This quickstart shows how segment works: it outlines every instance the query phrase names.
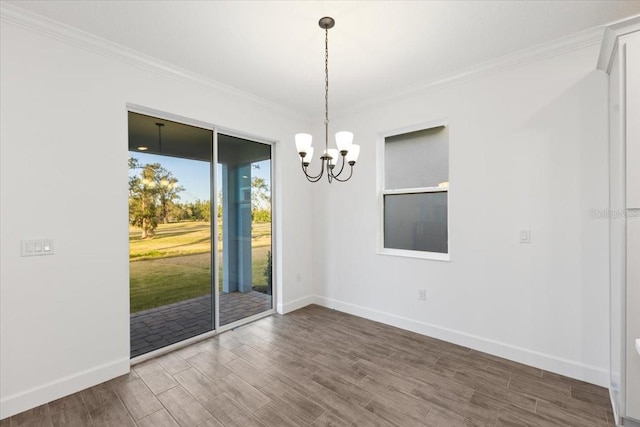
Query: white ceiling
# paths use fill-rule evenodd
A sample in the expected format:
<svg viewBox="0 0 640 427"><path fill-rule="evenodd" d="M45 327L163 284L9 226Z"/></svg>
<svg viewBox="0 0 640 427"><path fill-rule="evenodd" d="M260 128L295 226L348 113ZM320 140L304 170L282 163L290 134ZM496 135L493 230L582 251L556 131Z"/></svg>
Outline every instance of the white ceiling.
<svg viewBox="0 0 640 427"><path fill-rule="evenodd" d="M305 115L321 115L324 107L324 31L316 25L319 18L326 15L334 17L337 25L329 31L330 71L330 111L341 110L418 87L481 63L588 29L640 13L640 1L52 1L43 1L9 1L5 2L71 26L284 106Z"/></svg>

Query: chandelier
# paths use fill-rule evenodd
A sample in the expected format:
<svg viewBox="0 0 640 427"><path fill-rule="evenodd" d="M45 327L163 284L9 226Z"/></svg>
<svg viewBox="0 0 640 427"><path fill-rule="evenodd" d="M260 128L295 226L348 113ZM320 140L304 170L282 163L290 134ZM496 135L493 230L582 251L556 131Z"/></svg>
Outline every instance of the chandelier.
<svg viewBox="0 0 640 427"><path fill-rule="evenodd" d="M309 174L308 169L313 156L314 150L312 146L312 135L304 133L299 133L295 135L296 148L299 154L303 173L309 182L318 182L323 176L326 169L329 184L334 180L341 182L345 182L349 180L353 174L353 167L357 160L360 149L359 145L353 144L353 133L346 131L337 132L335 136L337 149L333 148L330 149L328 143L328 127L329 123L328 106L328 29L334 27L335 23L334 19L330 17L324 17L319 20L319 26L325 30L325 118L324 122L325 128L325 148L324 153L320 157L321 163L320 172L316 175ZM339 169L336 174L336 167L340 156L341 164ZM345 165L349 164L349 174L346 176ZM345 176L341 176L344 171Z"/></svg>

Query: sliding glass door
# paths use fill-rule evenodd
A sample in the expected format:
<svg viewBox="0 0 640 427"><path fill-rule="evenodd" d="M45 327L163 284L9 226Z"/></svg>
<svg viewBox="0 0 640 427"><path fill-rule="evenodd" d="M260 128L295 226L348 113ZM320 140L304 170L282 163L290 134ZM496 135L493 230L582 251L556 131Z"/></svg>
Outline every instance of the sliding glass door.
<svg viewBox="0 0 640 427"><path fill-rule="evenodd" d="M136 357L211 331L217 326L223 327L236 324L272 309L271 180L271 145L256 142L228 135L217 134L212 130L129 111L129 208L130 304L131 358Z"/></svg>
<svg viewBox="0 0 640 427"><path fill-rule="evenodd" d="M131 112L129 116L129 201L131 358L212 330L214 317L212 293L211 188L213 131Z"/></svg>
<svg viewBox="0 0 640 427"><path fill-rule="evenodd" d="M219 325L224 326L272 309L272 244L271 173L271 146L257 142L218 133L217 144L218 177L217 182L218 205Z"/></svg>

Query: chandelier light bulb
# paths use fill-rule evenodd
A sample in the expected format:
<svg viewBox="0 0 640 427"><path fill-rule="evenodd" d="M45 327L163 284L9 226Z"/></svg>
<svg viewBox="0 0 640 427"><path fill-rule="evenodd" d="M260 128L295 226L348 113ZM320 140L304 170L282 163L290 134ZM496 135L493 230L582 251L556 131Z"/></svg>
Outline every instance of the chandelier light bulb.
<svg viewBox="0 0 640 427"><path fill-rule="evenodd" d="M296 148L298 153L308 153L311 148L312 140L312 135L304 133L297 133L295 137ZM305 156L300 155L304 158Z"/></svg>
<svg viewBox="0 0 640 427"><path fill-rule="evenodd" d="M338 150L342 153L348 152L352 144L353 138L353 133L346 131L340 131L335 134L336 143Z"/></svg>
<svg viewBox="0 0 640 427"><path fill-rule="evenodd" d="M347 154L345 159L349 165L353 166L356 162L358 158L360 150L360 146L356 144L352 144Z"/></svg>

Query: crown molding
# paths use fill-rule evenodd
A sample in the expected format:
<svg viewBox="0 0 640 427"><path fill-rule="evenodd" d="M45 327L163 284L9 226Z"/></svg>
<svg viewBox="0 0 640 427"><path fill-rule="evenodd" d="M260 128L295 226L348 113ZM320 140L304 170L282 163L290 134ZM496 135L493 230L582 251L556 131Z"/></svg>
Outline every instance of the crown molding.
<svg viewBox="0 0 640 427"><path fill-rule="evenodd" d="M602 39L605 26L599 26L558 39L496 58L473 66L454 73L443 76L425 84L419 85L390 96L383 96L371 99L351 108L346 108L334 113L348 116L361 113L377 105L392 103L407 97L423 94L471 81L493 74L513 69L532 63L548 59L564 54L599 44Z"/></svg>
<svg viewBox="0 0 640 427"><path fill-rule="evenodd" d="M640 14L608 25L594 28L481 63L454 73L442 76L431 81L393 94L372 98L345 108L337 110L334 114L343 117L360 113L381 104L393 103L409 96L415 96L481 78L490 74L502 72L601 43L602 47L600 53L597 68L606 71L616 45L617 37L640 29ZM0 2L0 21L12 24L40 34L113 59L157 73L210 87L281 112L294 119L309 120L309 116L271 101L155 58L101 38L92 34L30 12L10 4Z"/></svg>
<svg viewBox="0 0 640 427"><path fill-rule="evenodd" d="M308 121L309 117L294 110L266 99L185 69L107 40L92 34L3 2L0 2L0 22L10 24L106 57L156 73L209 87L214 89L276 110L292 118Z"/></svg>
<svg viewBox="0 0 640 427"><path fill-rule="evenodd" d="M606 26L597 65L597 68L609 74L611 66L611 61L616 50L619 37L635 32L640 31L640 15L635 15L635 16L610 24Z"/></svg>

